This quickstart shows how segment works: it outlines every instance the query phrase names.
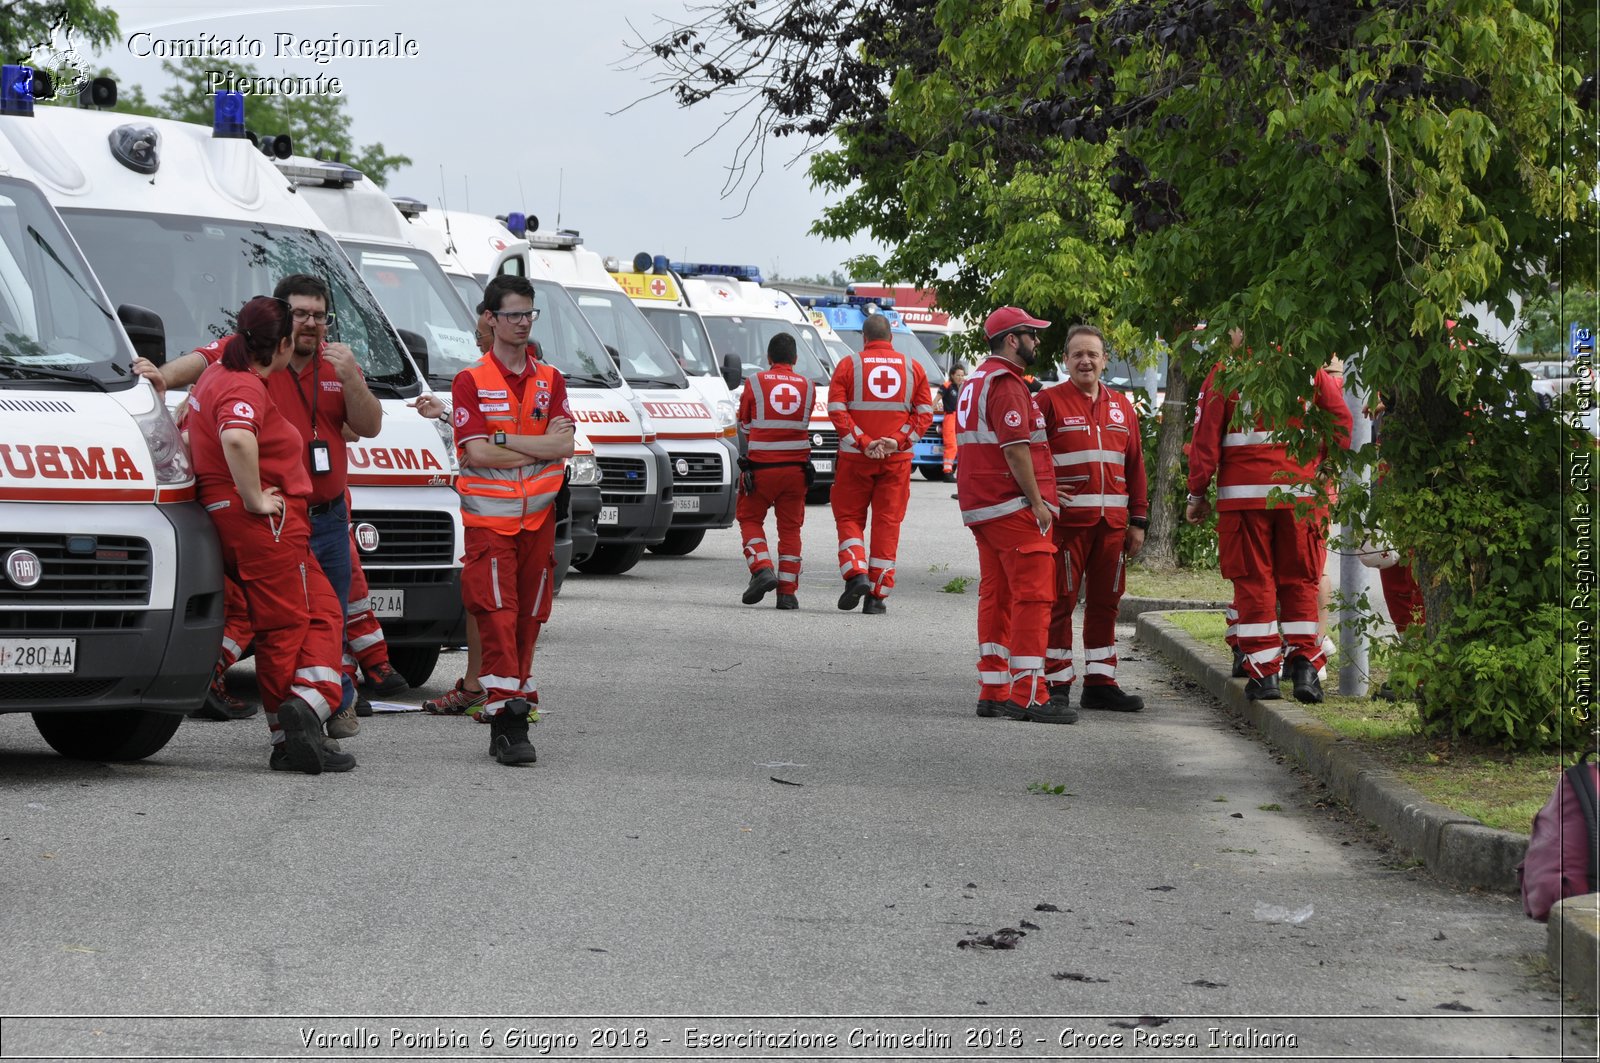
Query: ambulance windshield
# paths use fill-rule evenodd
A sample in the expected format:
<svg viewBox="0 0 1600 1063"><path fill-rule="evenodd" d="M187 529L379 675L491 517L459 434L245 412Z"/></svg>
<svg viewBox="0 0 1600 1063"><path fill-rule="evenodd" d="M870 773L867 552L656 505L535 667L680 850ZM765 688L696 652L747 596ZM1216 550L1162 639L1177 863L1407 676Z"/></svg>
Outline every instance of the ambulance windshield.
<svg viewBox="0 0 1600 1063"><path fill-rule="evenodd" d="M720 371L713 354L709 338L698 314L692 311L673 307L650 307L640 306L641 310L663 340L680 361L687 374L699 377L718 376Z"/></svg>
<svg viewBox="0 0 1600 1063"><path fill-rule="evenodd" d="M564 288L553 280L531 280L536 293L535 304L540 313L532 328L531 338L539 345L544 360L562 372L571 387L620 387L621 380L595 330Z"/></svg>
<svg viewBox="0 0 1600 1063"><path fill-rule="evenodd" d="M458 274L448 274L448 279L464 303L469 309L475 311L478 303L482 301L484 285L474 277Z"/></svg>
<svg viewBox="0 0 1600 1063"><path fill-rule="evenodd" d="M921 365L931 386L936 386L945 379L945 374L926 349L913 333L895 330L892 334L891 342L895 350ZM852 352L860 351L865 342L859 329L836 329L840 339L848 345Z"/></svg>
<svg viewBox="0 0 1600 1063"><path fill-rule="evenodd" d="M474 314L464 306L435 260L425 252L348 242L343 245L390 321L398 329L413 333L424 341L428 355L427 373L431 380L449 382L461 370L473 365L482 357L476 343Z"/></svg>
<svg viewBox="0 0 1600 1063"><path fill-rule="evenodd" d="M125 367L131 359L118 322L95 285L94 277L55 212L37 190L23 181L0 178L0 367L22 376L26 370L37 370L37 376L90 378L99 386L133 382L126 369L112 369L112 362Z"/></svg>
<svg viewBox="0 0 1600 1063"><path fill-rule="evenodd" d="M774 335L785 333L795 336L797 343L796 371L816 383L826 385L831 376L811 349L808 341L799 334L798 326L786 320L737 316L706 316L704 320L718 358L732 352L740 358L743 377L748 377L767 368L767 344Z"/></svg>
<svg viewBox="0 0 1600 1063"><path fill-rule="evenodd" d="M610 349L626 381L633 387L682 389L689 387L685 374L662 339L624 292L593 289L568 289L583 312Z"/></svg>
<svg viewBox="0 0 1600 1063"><path fill-rule="evenodd" d="M329 339L351 347L369 383L408 397L421 389L413 364L340 248L326 234L290 226L182 216L82 210L70 210L63 215L114 303L141 305L159 314L165 327L167 356L173 358L232 334L237 310L254 295L271 294L277 282L289 274L304 273L324 279L331 291Z"/></svg>

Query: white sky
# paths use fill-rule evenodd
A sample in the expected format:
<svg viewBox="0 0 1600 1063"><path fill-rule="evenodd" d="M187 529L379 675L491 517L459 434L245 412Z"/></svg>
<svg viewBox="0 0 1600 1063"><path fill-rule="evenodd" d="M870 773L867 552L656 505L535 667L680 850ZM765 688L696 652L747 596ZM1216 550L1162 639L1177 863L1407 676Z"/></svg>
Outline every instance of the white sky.
<svg viewBox="0 0 1600 1063"><path fill-rule="evenodd" d="M94 59L114 69L121 84L140 84L153 99L167 84L158 58L131 55L127 38L143 29L161 39L243 35L261 41L264 56L245 60L265 75L336 75L342 83L355 144L381 143L415 161L389 178L386 190L438 204L442 187L449 206L493 215L523 208L554 229L559 199L561 225L580 230L590 249L627 258L641 250L694 260L753 264L791 276L826 274L872 245L830 242L806 233L826 200L808 187L803 160L785 169L798 144L769 140L767 171L741 217L743 193L723 199L724 174L746 125L740 120L691 155L686 151L714 131L725 108L709 102L686 112L665 96L611 115L654 90L642 73L616 69L628 58L629 23L654 38L659 16L681 16L687 0L399 0L381 4L252 3L231 11L226 3L103 0L120 18L123 41ZM274 34L378 38L398 33L417 39L421 55L413 59L333 59L326 64L274 57ZM312 145L302 130L289 130L299 145Z"/></svg>

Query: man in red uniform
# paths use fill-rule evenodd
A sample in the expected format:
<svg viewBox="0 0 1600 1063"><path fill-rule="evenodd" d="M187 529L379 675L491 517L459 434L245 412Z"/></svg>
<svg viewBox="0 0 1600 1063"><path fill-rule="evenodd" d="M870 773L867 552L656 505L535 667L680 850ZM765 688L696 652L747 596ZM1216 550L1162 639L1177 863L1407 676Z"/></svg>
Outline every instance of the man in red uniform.
<svg viewBox="0 0 1600 1063"><path fill-rule="evenodd" d="M736 512L751 577L741 601L754 605L776 587L778 610L798 609L797 589L801 568L801 536L809 477L810 436L808 425L814 399L814 384L793 370L798 355L794 336L778 332L768 343L768 369L746 380L738 415L739 430L745 439L746 456L739 461L743 472ZM776 509L779 557L775 572L763 524L769 509Z"/></svg>
<svg viewBox="0 0 1600 1063"><path fill-rule="evenodd" d="M837 607L849 611L864 599L863 613L885 614L884 600L894 585L894 568L901 524L909 501L912 447L932 422L932 401L925 372L918 363L893 349L891 323L880 314L871 314L863 324L864 350L841 361L831 378L828 411L839 437L839 456L831 498L839 541L840 572L846 584ZM870 556L865 547L865 529L870 507L872 523Z"/></svg>
<svg viewBox="0 0 1600 1063"><path fill-rule="evenodd" d="M1280 699L1278 680L1287 644L1288 668L1296 698L1309 704L1323 701L1318 671L1326 659L1319 633L1318 590L1326 555L1326 509L1297 518L1294 503L1316 500L1319 462L1303 463L1291 458L1283 441L1262 418L1251 414L1237 391L1221 393L1216 380L1224 365L1219 362L1210 372L1199 394L1191 449L1186 518L1193 525L1205 520L1211 509L1206 493L1214 476L1218 481L1218 535L1222 574L1234 583L1235 638L1247 678L1246 693L1251 700ZM1339 388L1321 367L1312 378L1313 401L1333 418L1335 446L1348 447L1353 422ZM1243 343L1242 331L1233 329L1229 339L1236 352Z"/></svg>
<svg viewBox="0 0 1600 1063"><path fill-rule="evenodd" d="M1124 559L1136 557L1142 549L1147 525L1148 502L1140 432L1134 405L1126 396L1100 382L1107 364L1103 333L1093 326L1079 324L1069 329L1063 366L1069 379L1039 392L1035 399L1045 415L1061 513L1055 527L1057 593L1052 609L1045 671L1053 699L1067 704L1074 676L1072 618L1081 591L1085 599L1083 708L1140 711L1143 699L1123 692L1116 682L1115 622L1125 583Z"/></svg>
<svg viewBox="0 0 1600 1063"><path fill-rule="evenodd" d="M1053 546L1050 530L1058 509L1047 493L1053 476L1044 418L1020 373L1036 359L1039 330L1050 325L1015 307L1001 307L984 322L992 353L968 378L959 397L956 415L962 467L957 490L963 522L972 529L978 548L980 572L978 622L980 692L976 712L981 718L1002 714L1014 719L1071 724L1077 715L1065 702L1049 700L1044 664L1053 588Z"/></svg>
<svg viewBox="0 0 1600 1063"><path fill-rule="evenodd" d="M554 503L564 481L566 460L573 453L574 422L563 375L539 359L528 339L535 316L534 289L524 277L502 275L491 280L484 292L485 313L493 317L494 345L479 363L458 373L452 385L455 439L460 465L456 486L461 501L466 543L462 581L464 605L476 620L482 645L481 682L491 729L490 754L503 765L535 763L537 753L528 738L529 714L539 700L531 669L539 631L549 616L553 592L555 518Z"/></svg>

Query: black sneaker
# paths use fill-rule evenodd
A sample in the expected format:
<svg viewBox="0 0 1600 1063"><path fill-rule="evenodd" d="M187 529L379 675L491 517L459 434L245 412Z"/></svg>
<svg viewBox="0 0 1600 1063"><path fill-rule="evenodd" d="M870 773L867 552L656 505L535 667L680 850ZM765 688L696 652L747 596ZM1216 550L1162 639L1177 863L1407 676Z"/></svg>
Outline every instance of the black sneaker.
<svg viewBox="0 0 1600 1063"><path fill-rule="evenodd" d="M753 572L741 599L744 604L755 604L761 601L765 595L776 588L778 584L778 579L774 570L770 568L763 568Z"/></svg>
<svg viewBox="0 0 1600 1063"><path fill-rule="evenodd" d="M857 574L849 579L838 601L838 608L843 611L851 611L859 605L863 597L867 595L870 589L870 584L865 574Z"/></svg>
<svg viewBox="0 0 1600 1063"><path fill-rule="evenodd" d="M324 748L322 772L348 772L356 766L356 760L354 756L334 748ZM293 771L300 770L290 760L284 744L274 745L269 759L269 769L275 771Z"/></svg>
<svg viewBox="0 0 1600 1063"><path fill-rule="evenodd" d="M797 596L793 594L779 593L776 600L776 608L780 610L798 610L799 605Z"/></svg>
<svg viewBox="0 0 1600 1063"><path fill-rule="evenodd" d="M1235 646L1232 650L1232 659L1231 678L1247 678L1248 674L1245 668L1245 655Z"/></svg>
<svg viewBox="0 0 1600 1063"><path fill-rule="evenodd" d="M410 685L403 675L397 672L388 661L383 661L365 673L366 683L373 692L380 695L389 695L410 689Z"/></svg>
<svg viewBox="0 0 1600 1063"><path fill-rule="evenodd" d="M301 697L290 695L278 706L277 718L286 740L282 743L287 762L293 769L309 774L319 774L324 770L326 753L323 743L323 724L314 710Z"/></svg>
<svg viewBox="0 0 1600 1063"><path fill-rule="evenodd" d="M983 718L994 718L1002 713L1002 702L984 699L980 699L976 705L976 716Z"/></svg>
<svg viewBox="0 0 1600 1063"><path fill-rule="evenodd" d="M373 709L371 701L358 689L354 707L355 715L359 718L370 718L373 714Z"/></svg>
<svg viewBox="0 0 1600 1063"><path fill-rule="evenodd" d="M1323 703L1324 694L1316 668L1302 655L1291 656L1288 662L1288 671L1292 681L1294 695L1299 702L1310 704Z"/></svg>
<svg viewBox="0 0 1600 1063"><path fill-rule="evenodd" d="M1079 719L1078 711L1074 709L1065 701L1053 698L1045 702L1029 707L1024 718L1034 722L1058 724L1073 724Z"/></svg>
<svg viewBox="0 0 1600 1063"><path fill-rule="evenodd" d="M864 599L862 610L865 615L882 615L886 614L886 603L884 599L874 596L869 595Z"/></svg>
<svg viewBox="0 0 1600 1063"><path fill-rule="evenodd" d="M1129 694L1123 691L1115 684L1108 685L1085 685L1080 700L1080 706L1084 709L1092 709L1127 712L1137 712L1143 709L1144 703L1141 697Z"/></svg>
<svg viewBox="0 0 1600 1063"><path fill-rule="evenodd" d="M1247 699L1251 701L1281 700L1278 676L1274 674L1261 678L1250 678L1247 682L1245 690Z"/></svg>
<svg viewBox="0 0 1600 1063"><path fill-rule="evenodd" d="M513 766L536 763L536 750L528 739L529 727L528 717L531 707L526 700L518 698L507 701L499 713L491 717L490 752L499 763Z"/></svg>

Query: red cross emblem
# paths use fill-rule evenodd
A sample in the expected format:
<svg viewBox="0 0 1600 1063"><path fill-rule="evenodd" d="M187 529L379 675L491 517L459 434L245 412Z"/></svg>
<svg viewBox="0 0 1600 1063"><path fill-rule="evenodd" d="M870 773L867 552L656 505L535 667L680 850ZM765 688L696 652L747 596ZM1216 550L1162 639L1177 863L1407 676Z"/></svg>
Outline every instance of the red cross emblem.
<svg viewBox="0 0 1600 1063"><path fill-rule="evenodd" d="M666 282L660 278L654 278L650 284L650 290L656 297L664 297L667 290Z"/></svg>
<svg viewBox="0 0 1600 1063"><path fill-rule="evenodd" d="M900 388L901 379L900 375L894 368L887 366L880 366L869 372L868 381L868 387L874 395L882 399L890 399L896 396Z"/></svg>

